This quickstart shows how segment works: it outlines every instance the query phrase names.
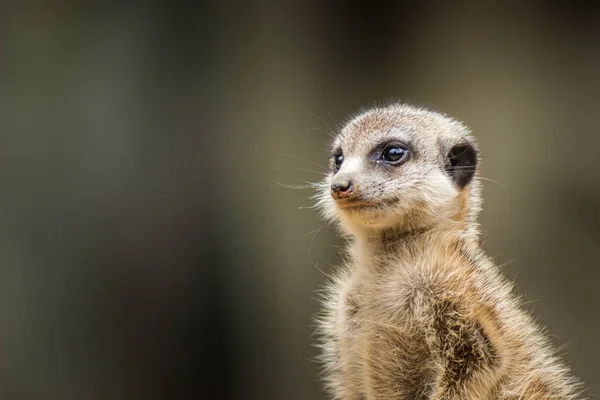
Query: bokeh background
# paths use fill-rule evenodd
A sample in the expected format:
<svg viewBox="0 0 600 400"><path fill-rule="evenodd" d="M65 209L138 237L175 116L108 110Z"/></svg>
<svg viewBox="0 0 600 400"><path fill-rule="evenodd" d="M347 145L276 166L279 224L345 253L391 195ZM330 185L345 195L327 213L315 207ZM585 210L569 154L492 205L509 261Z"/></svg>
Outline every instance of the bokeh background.
<svg viewBox="0 0 600 400"><path fill-rule="evenodd" d="M284 189L277 184L294 185L320 180L332 132L361 107L396 99L435 108L466 122L478 137L483 157L485 207L481 217L486 247L517 286L540 322L547 327L577 375L587 382L589 396L600 394L600 229L600 133L600 2L518 2L494 6L487 2L361 3L316 0L235 2L225 0L177 6L175 2L124 4L72 2L4 4L0 16L0 183L0 394L2 399L322 399L311 318L318 308L316 291L339 260L341 242L332 228L323 224L312 206L311 190Z"/></svg>

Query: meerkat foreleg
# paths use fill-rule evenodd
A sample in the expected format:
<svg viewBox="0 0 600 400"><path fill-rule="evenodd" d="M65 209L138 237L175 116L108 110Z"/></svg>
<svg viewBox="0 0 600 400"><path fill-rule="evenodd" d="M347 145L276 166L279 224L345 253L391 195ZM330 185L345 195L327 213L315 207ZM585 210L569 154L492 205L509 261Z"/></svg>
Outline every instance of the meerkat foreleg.
<svg viewBox="0 0 600 400"><path fill-rule="evenodd" d="M452 302L443 300L437 302L428 310L427 339L437 364L437 374L431 400L481 400L490 398L495 385L501 377L502 367L505 363L501 358L498 348L492 342L491 338L496 336L494 332L490 332L490 323L477 317L474 311L462 309Z"/></svg>

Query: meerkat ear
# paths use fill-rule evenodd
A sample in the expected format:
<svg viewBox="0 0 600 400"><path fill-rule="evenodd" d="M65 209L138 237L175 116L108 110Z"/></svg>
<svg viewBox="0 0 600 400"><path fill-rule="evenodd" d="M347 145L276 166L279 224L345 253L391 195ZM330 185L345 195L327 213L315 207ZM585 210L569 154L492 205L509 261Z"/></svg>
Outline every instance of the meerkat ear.
<svg viewBox="0 0 600 400"><path fill-rule="evenodd" d="M478 152L472 144L468 142L463 142L451 148L447 156L446 166L446 170L457 186L461 189L471 182L475 174L478 160Z"/></svg>

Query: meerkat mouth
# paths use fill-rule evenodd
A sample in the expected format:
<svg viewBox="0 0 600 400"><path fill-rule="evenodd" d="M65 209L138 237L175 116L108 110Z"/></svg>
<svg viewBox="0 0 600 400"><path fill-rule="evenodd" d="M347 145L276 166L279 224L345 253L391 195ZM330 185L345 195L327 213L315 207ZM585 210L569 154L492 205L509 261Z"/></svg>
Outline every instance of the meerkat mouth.
<svg viewBox="0 0 600 400"><path fill-rule="evenodd" d="M346 200L339 200L336 202L338 207L341 209L365 209L380 208L381 204L373 202L357 199L350 199Z"/></svg>

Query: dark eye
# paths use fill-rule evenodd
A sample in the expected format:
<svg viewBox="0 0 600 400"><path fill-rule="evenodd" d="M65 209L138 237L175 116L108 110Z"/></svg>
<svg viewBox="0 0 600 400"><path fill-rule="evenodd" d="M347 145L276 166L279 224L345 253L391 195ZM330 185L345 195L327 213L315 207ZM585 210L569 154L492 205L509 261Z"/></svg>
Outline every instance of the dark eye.
<svg viewBox="0 0 600 400"><path fill-rule="evenodd" d="M386 161L395 163L404 160L408 154L407 150L401 147L397 146L391 146L386 148L385 148L381 155L381 159Z"/></svg>
<svg viewBox="0 0 600 400"><path fill-rule="evenodd" d="M333 163L334 171L337 172L340 168L343 162L344 158L342 154L338 154L333 157Z"/></svg>

